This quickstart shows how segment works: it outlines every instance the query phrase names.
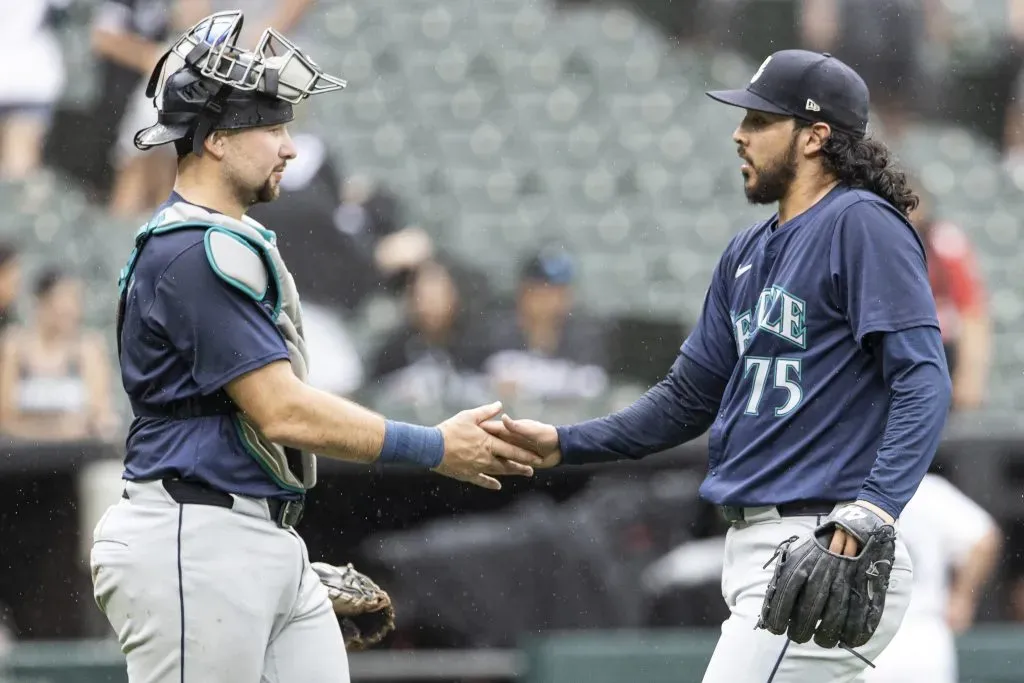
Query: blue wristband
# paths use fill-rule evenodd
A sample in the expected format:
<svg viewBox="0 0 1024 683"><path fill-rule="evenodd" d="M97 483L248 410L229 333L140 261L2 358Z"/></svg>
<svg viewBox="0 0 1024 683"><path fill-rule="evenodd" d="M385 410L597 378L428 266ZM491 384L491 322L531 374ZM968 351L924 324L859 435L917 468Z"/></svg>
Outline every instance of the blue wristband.
<svg viewBox="0 0 1024 683"><path fill-rule="evenodd" d="M381 463L404 463L418 465L428 468L435 468L441 463L444 453L444 441L442 431L436 427L428 427L388 420L385 425L384 443L379 458Z"/></svg>

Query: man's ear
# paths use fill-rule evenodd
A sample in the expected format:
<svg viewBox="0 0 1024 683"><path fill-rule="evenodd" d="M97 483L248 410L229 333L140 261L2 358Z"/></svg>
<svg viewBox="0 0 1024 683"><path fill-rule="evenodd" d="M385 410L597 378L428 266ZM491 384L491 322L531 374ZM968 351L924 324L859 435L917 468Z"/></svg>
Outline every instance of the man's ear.
<svg viewBox="0 0 1024 683"><path fill-rule="evenodd" d="M809 156L821 151L826 141L831 135L831 129L828 123L817 122L808 127L804 128L806 132L806 139L804 145L804 153Z"/></svg>
<svg viewBox="0 0 1024 683"><path fill-rule="evenodd" d="M227 135L222 131L214 131L205 138L203 145L205 154L217 160L222 160L226 153Z"/></svg>

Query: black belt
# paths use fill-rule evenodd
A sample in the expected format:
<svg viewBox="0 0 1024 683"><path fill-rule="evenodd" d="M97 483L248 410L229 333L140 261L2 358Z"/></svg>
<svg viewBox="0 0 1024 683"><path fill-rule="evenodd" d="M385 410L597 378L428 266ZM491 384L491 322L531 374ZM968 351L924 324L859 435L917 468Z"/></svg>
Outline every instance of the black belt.
<svg viewBox="0 0 1024 683"><path fill-rule="evenodd" d="M780 517L829 515L833 511L837 503L836 501L813 500L800 500L781 504L774 506L719 506L726 522L733 523L744 521L744 511L753 507L774 507L778 513Z"/></svg>
<svg viewBox="0 0 1024 683"><path fill-rule="evenodd" d="M203 483L171 478L161 480L164 487L173 500L180 504L189 504L208 505L232 509L234 500L230 494L213 488ZM300 522L304 511L304 500L284 500L277 498L267 498L267 502L271 518L282 528L292 528ZM124 499L129 499L127 489L121 494Z"/></svg>

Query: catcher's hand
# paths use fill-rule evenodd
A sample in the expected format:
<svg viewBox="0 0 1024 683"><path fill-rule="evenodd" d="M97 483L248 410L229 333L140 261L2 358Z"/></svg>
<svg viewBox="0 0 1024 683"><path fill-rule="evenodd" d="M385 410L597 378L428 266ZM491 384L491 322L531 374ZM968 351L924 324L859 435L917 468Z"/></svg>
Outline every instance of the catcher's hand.
<svg viewBox="0 0 1024 683"><path fill-rule="evenodd" d="M871 510L853 503L839 509L809 535L801 539L795 536L783 542L769 562L777 558L778 562L766 593L758 626L778 635L787 634L793 642L804 643L813 637L816 644L827 649L840 645L847 649L862 646L872 637L881 619L895 554L895 528ZM829 548L833 533L840 528L857 541L859 550L853 557L831 552Z"/></svg>
<svg viewBox="0 0 1024 683"><path fill-rule="evenodd" d="M373 581L353 568L351 564L339 567L320 562L310 564L328 591L328 595L340 624L347 650L356 651L370 648L380 642L395 627L394 612L389 595Z"/></svg>

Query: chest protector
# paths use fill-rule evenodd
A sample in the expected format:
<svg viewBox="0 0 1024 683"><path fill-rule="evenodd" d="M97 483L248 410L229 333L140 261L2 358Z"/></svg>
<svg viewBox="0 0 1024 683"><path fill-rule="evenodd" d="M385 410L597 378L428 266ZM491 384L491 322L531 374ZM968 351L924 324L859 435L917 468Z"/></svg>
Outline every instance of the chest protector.
<svg viewBox="0 0 1024 683"><path fill-rule="evenodd" d="M273 306L272 317L286 342L294 374L305 383L308 376L308 356L303 335L300 301L295 283L276 246L276 235L248 217L238 220L179 201L165 209L136 233L134 248L119 277L119 300L117 316L117 342L120 355L124 311L138 257L149 240L176 230L205 230L204 245L210 266L219 277L259 303ZM230 416L247 451L266 473L281 487L292 492L304 492L316 485L316 455L277 444L266 438L258 429L221 391L215 396L186 401L170 406L131 404L136 416L184 419L220 414Z"/></svg>

